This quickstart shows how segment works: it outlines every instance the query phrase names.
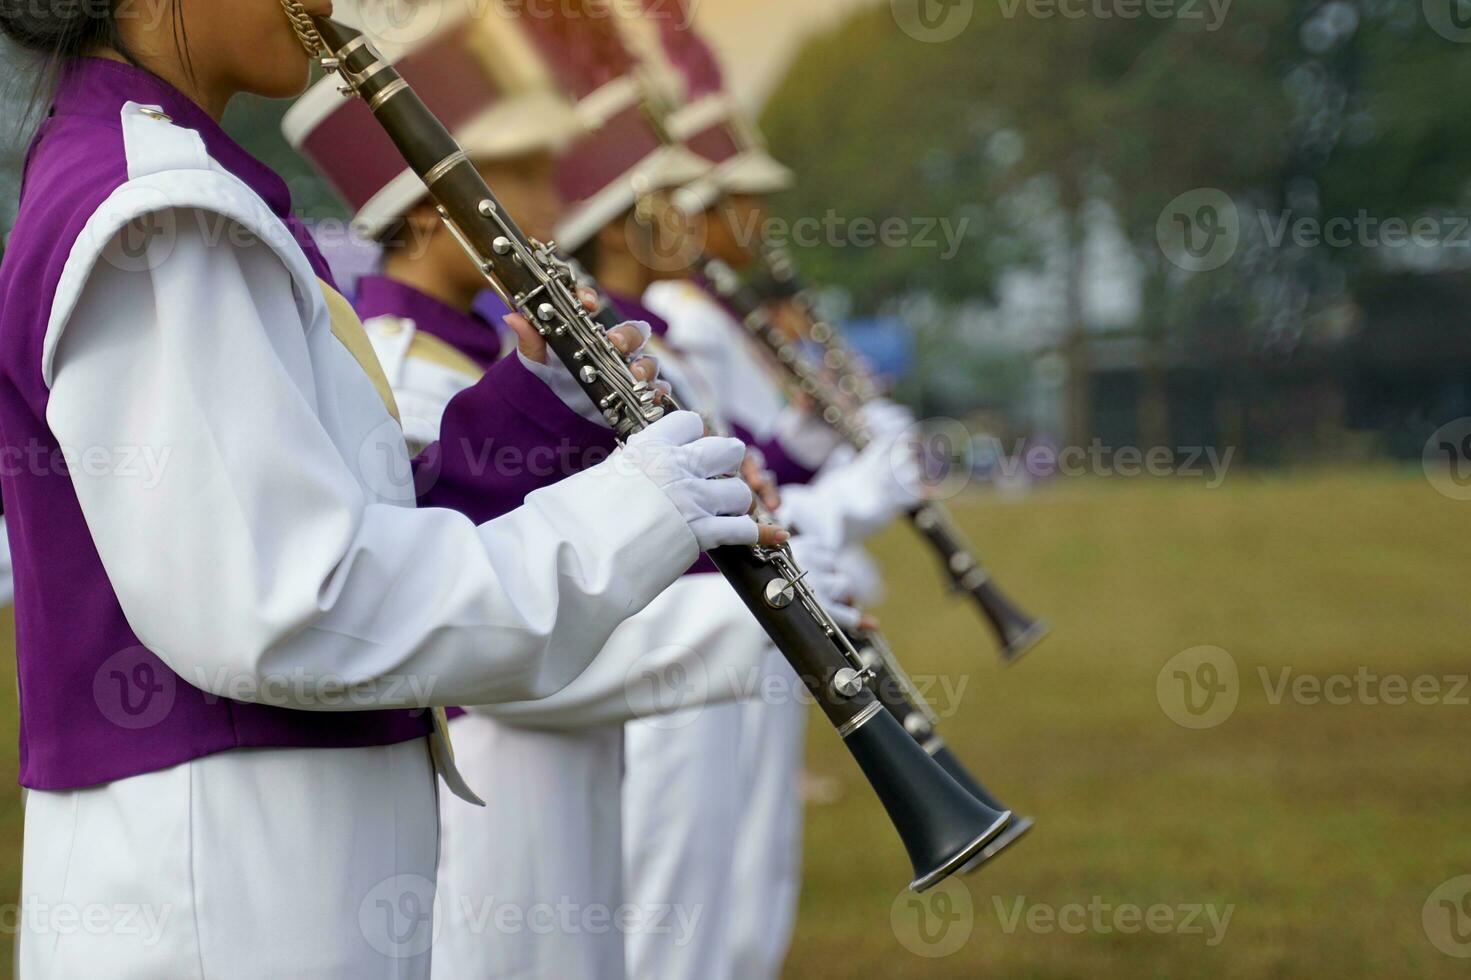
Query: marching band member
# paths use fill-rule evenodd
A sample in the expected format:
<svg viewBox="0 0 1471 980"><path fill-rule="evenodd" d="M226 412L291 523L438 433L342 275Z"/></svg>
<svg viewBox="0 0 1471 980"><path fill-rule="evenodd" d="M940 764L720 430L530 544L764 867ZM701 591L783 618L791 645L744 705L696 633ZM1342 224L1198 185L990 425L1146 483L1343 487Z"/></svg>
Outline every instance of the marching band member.
<svg viewBox="0 0 1471 980"><path fill-rule="evenodd" d="M628 974L634 978L716 978L730 975L730 924L732 906L729 879L743 804L740 781L729 778L731 761L741 757L744 706L703 702L664 717L641 718L627 724L623 820L628 899L635 908L670 907L692 918L689 933L644 928L627 936ZM660 220L672 211L658 191L663 184L638 167L612 182L599 174L618 171L606 161L637 158L626 146L635 131L657 144L640 110L648 91L635 77L635 62L605 7L591 0L564 14L529 19L546 57L579 105L595 119L603 147L615 136L626 141L623 154L571 153L561 164L564 193L575 205L559 226L557 238L607 290L621 314L652 323L656 339L651 342L684 404L696 404L708 415L722 419L731 412L707 373L673 342L673 327L643 305L641 297L653 280L685 277L691 259L676 229ZM725 673L750 696L758 695L768 649L765 635L740 634L730 640L748 644L748 669ZM832 564L799 538L792 542L828 600L849 590ZM691 574L678 588L699 588L728 607L735 597L713 575ZM704 174L709 165L695 167L686 179ZM782 453L768 450L767 457L781 465ZM695 615L709 616L718 606L708 605ZM671 145L666 151L688 156L684 149ZM721 371L740 370L742 365L722 365Z"/></svg>
<svg viewBox="0 0 1471 980"><path fill-rule="evenodd" d="M94 7L0 7L0 26L59 78L52 105L29 150L18 218L0 270L0 425L6 448L72 460L65 473L34 467L1 476L16 570L22 784L27 786L22 977L427 977L438 839L435 771L465 797L436 705L548 699L584 673L616 626L674 582L704 547L784 537L744 517L751 495L727 478L745 451L737 441L703 438L698 418L681 412L633 437L629 450L529 496L457 448L535 428L592 456L612 435L588 419L523 323L518 356L503 359L445 409L437 451L412 462L396 427L394 402L364 334L291 206L285 182L235 144L216 122L237 91L287 97L305 85L308 63L279 5L176 0L158 20L98 14ZM142 909L116 929L57 929L50 909ZM157 466L110 458L108 447L140 448ZM640 333L623 327L613 341L634 355Z"/></svg>
<svg viewBox="0 0 1471 980"><path fill-rule="evenodd" d="M865 592L848 598L871 602L880 587L872 565L854 545L914 504L911 482L894 476L890 450L907 425L887 424L871 450L855 460L832 429L786 397L763 352L757 350L741 324L697 275L680 282L656 282L646 296L647 305L674 324L670 340L723 386L722 402L730 405L738 434L783 462L780 483L814 531L796 538L827 554L827 562L870 571L866 581L850 575L848 580ZM669 136L714 164L706 176L681 190L677 198L684 213L701 216L706 255L739 270L749 266L758 254L767 219L765 199L792 186L793 174L769 154L756 130L724 89L723 75L713 52L687 22L651 0L642 18L623 21L644 39L639 47L674 108L664 119ZM779 977L795 922L801 871L802 792L799 786L807 718L800 698L755 698L744 702L736 781L741 808L728 886L731 895L727 975L747 980ZM795 693L800 684L783 658L771 650L764 670L783 690ZM868 522L850 519L856 512Z"/></svg>
<svg viewBox="0 0 1471 980"><path fill-rule="evenodd" d="M446 796L441 802L440 921L433 971L442 977L623 977L625 926L610 925L617 910L632 907L652 925L670 898L624 896L620 810L624 752L622 722L668 709L666 687L685 705L677 680L698 673L703 679L697 703L732 699L760 664L765 635L721 576L703 562L613 634L597 664L557 695L540 702L476 708L452 723L460 766L476 785L499 788L483 809ZM439 21L440 29L400 51L380 50L440 118L458 119L457 138L518 225L536 238L549 240L562 195L573 204L562 225L564 244L576 248L596 222L617 215L598 235L621 245L625 218L642 196L684 184L707 169L695 156L663 146L657 133L627 116L583 134L571 104L549 91L520 22L507 15L465 19L429 5L419 10ZM366 110L338 98L330 79L302 99L287 118L288 139L306 148L323 173L359 207L356 226L371 237L389 236L381 275L361 280L357 304L402 406L414 406L418 417L404 422L411 439L434 440L446 400L475 382L498 357L497 321L508 311L494 295L471 305L483 277L440 223L420 186L394 195L392 178L380 189L359 179L364 166L388 179L394 171L377 165L380 155L402 167L387 140L342 142L316 135L344 125L333 117ZM616 59L572 62L598 65L598 74L585 80L566 63L555 63L572 96L615 115L638 109L607 98L607 86L621 84ZM689 906L667 920L694 943L719 919L715 909ZM549 53L560 59L588 41L583 32L559 34ZM606 287L622 285L615 265L599 262L589 268ZM508 908L519 915L510 926L497 925ZM506 65L519 65L525 79L508 78ZM665 728L665 736L684 741L684 732ZM645 283L624 287L636 297ZM646 319L630 307L628 319ZM545 480L561 476L549 466Z"/></svg>

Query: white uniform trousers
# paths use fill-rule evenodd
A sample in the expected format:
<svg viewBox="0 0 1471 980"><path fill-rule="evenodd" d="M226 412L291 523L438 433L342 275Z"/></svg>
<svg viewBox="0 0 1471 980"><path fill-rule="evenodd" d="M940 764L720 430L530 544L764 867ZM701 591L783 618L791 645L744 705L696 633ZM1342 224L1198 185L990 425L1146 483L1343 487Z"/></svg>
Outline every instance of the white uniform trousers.
<svg viewBox="0 0 1471 980"><path fill-rule="evenodd" d="M628 761L624 789L624 845L628 900L651 918L662 917L664 925L631 932L627 938L629 980L731 980L729 921L729 877L742 805L736 767L740 747L743 704L735 702L693 708L667 716L628 723L626 745Z"/></svg>
<svg viewBox="0 0 1471 980"><path fill-rule="evenodd" d="M519 729L474 712L450 722L460 769L488 804L480 809L446 793L441 799L442 845L439 885L439 933L433 965L434 980L620 980L624 975L623 932L630 928L620 909L623 899L620 803L623 730L621 725L566 732Z"/></svg>
<svg viewBox="0 0 1471 980"><path fill-rule="evenodd" d="M794 929L801 877L801 846L803 807L800 788L808 711L800 681L783 656L772 647L765 668L768 677L781 679L768 689L790 696L755 698L743 703L742 739L737 780L741 788L742 809L731 876L730 942L733 976L742 980L772 980L779 977Z"/></svg>
<svg viewBox="0 0 1471 980"><path fill-rule="evenodd" d="M95 977L116 980L423 980L429 976L437 829L435 778L425 740L392 746L355 749L234 750L90 789L27 794L20 942L22 980L66 980Z"/></svg>

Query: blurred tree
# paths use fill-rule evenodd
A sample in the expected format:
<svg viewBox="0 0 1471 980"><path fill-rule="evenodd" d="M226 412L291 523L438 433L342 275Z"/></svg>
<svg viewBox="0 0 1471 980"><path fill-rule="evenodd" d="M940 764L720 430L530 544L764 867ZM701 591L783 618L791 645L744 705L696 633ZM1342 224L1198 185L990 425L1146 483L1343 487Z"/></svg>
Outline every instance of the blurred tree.
<svg viewBox="0 0 1471 980"><path fill-rule="evenodd" d="M890 253L819 246L802 256L815 275L848 287L864 306L912 289L949 299L992 296L998 271L1036 259L1039 235L1059 237L1065 255L1066 352L1071 380L1069 439L1088 437L1087 350L1082 305L1087 214L1101 202L1112 211L1133 246L1143 277L1139 330L1146 341L1140 436L1154 445L1167 441L1161 364L1170 345L1230 364L1252 352L1289 358L1308 330L1341 330L1340 311L1361 273L1385 254L1375 241L1305 248L1275 238L1285 222L1371 215L1408 219L1461 205L1471 162L1471 63L1462 47L1435 33L1418 5L1377 0L1239 0L1220 11L1193 4L1199 18L1120 17L1125 5L1089 5L1084 16L1065 17L1057 5L1017 2L976 6L975 19L959 38L943 44L921 44L897 28L886 4L809 45L775 94L764 119L775 150L796 166L804 185L781 204L783 214L957 214L978 215L955 262L943 263L912 249ZM1177 196L1202 188L1220 189L1237 205L1242 241L1233 260L1213 271L1190 273L1171 264L1157 242L1156 226ZM1019 216L1009 202L1040 191L1050 203L1047 228Z"/></svg>
<svg viewBox="0 0 1471 980"><path fill-rule="evenodd" d="M989 79L978 78L967 44L936 46L918 43L897 30L886 5L858 16L805 48L772 99L762 123L777 155L800 173L800 186L778 202L777 218L789 229L801 218L831 218L833 230L815 245L799 240L803 263L813 278L846 286L861 310L870 311L886 299L909 289L926 290L948 300L991 296L999 268L1029 258L1018 230L1004 210L1001 181L1019 147L1005 117L997 113ZM835 224L858 219L879 223L892 218L904 219L913 238L941 219L962 238L956 252L948 257L941 230L929 229L938 246L862 247Z"/></svg>

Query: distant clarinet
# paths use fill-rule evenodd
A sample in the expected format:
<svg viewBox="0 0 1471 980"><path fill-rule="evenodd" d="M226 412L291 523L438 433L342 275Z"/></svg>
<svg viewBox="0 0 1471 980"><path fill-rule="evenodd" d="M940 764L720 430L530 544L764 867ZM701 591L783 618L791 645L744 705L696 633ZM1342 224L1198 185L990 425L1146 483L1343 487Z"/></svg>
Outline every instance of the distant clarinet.
<svg viewBox="0 0 1471 980"><path fill-rule="evenodd" d="M860 405L876 396L871 384L854 384L852 393L838 392L806 354L777 327L765 310L763 297L724 263L707 257L700 260L701 272L720 298L741 317L748 331L768 349L796 389L814 403L821 418L859 451L871 443L871 435L849 403ZM927 502L909 512L910 521L940 557L953 587L971 597L995 632L1004 663L1013 663L1046 635L1048 624L1028 615L1002 593L945 506L938 502ZM844 356L849 372L857 370L857 360L850 353ZM834 339L837 333L829 327L825 334Z"/></svg>
<svg viewBox="0 0 1471 980"><path fill-rule="evenodd" d="M822 364L836 376L839 390L863 404L881 396L865 367L859 354L852 349L841 332L822 317L812 297L809 285L801 278L789 253L783 248L767 244L761 249L765 268L751 284L764 303L785 302L792 304L809 323L807 337L822 350Z"/></svg>
<svg viewBox="0 0 1471 980"><path fill-rule="evenodd" d="M361 97L411 168L420 176L446 224L507 304L532 322L622 440L660 418L664 411L652 386L635 379L622 355L579 301L572 268L557 256L554 244L529 240L508 216L465 153L404 80L361 33L322 17L302 21L296 0L282 0L305 47L345 83L344 93ZM917 744L875 698L863 661L804 580L804 573L787 547L724 547L709 555L802 679L867 776L901 836L914 867L913 889L925 890L972 862L1007 826L1012 815L978 802Z"/></svg>
<svg viewBox="0 0 1471 980"><path fill-rule="evenodd" d="M939 719L905 670L883 633L876 628L856 632L849 637L860 661L872 678L871 687L879 701L909 735L958 783L984 805L999 812L1009 810L973 776L938 733ZM973 873L1027 833L1035 823L1030 816L1016 817L961 870L962 874ZM594 318L607 330L618 326L622 319L605 295L600 295L600 307ZM579 282L596 290L596 284L580 271Z"/></svg>
<svg viewBox="0 0 1471 980"><path fill-rule="evenodd" d="M939 718L895 655L886 637L879 630L866 630L854 633L853 640L862 660L874 674L873 688L882 704L925 751L974 797L993 809L1008 809L971 773L950 748L938 730ZM1024 836L1035 823L1030 816L1017 816L1004 831L990 843L963 869L962 874L974 872Z"/></svg>

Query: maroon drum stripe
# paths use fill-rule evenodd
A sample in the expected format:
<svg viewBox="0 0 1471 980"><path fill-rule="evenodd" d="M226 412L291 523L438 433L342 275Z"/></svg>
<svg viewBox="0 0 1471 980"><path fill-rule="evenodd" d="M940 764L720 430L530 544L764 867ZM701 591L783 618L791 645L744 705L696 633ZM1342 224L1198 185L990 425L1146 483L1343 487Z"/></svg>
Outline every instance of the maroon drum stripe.
<svg viewBox="0 0 1471 980"><path fill-rule="evenodd" d="M618 14L606 0L510 0L507 5L564 89L578 101L610 82L635 70L639 61L625 44L617 22Z"/></svg>
<svg viewBox="0 0 1471 980"><path fill-rule="evenodd" d="M696 154L716 164L722 164L741 154L743 148L734 131L728 122L722 121L694 135L686 141L687 147Z"/></svg>
<svg viewBox="0 0 1471 980"><path fill-rule="evenodd" d="M596 132L581 140L563 158L558 164L557 183L564 200L571 204L584 202L616 182L652 153L661 148L663 143L638 106L632 106L611 119Z"/></svg>

